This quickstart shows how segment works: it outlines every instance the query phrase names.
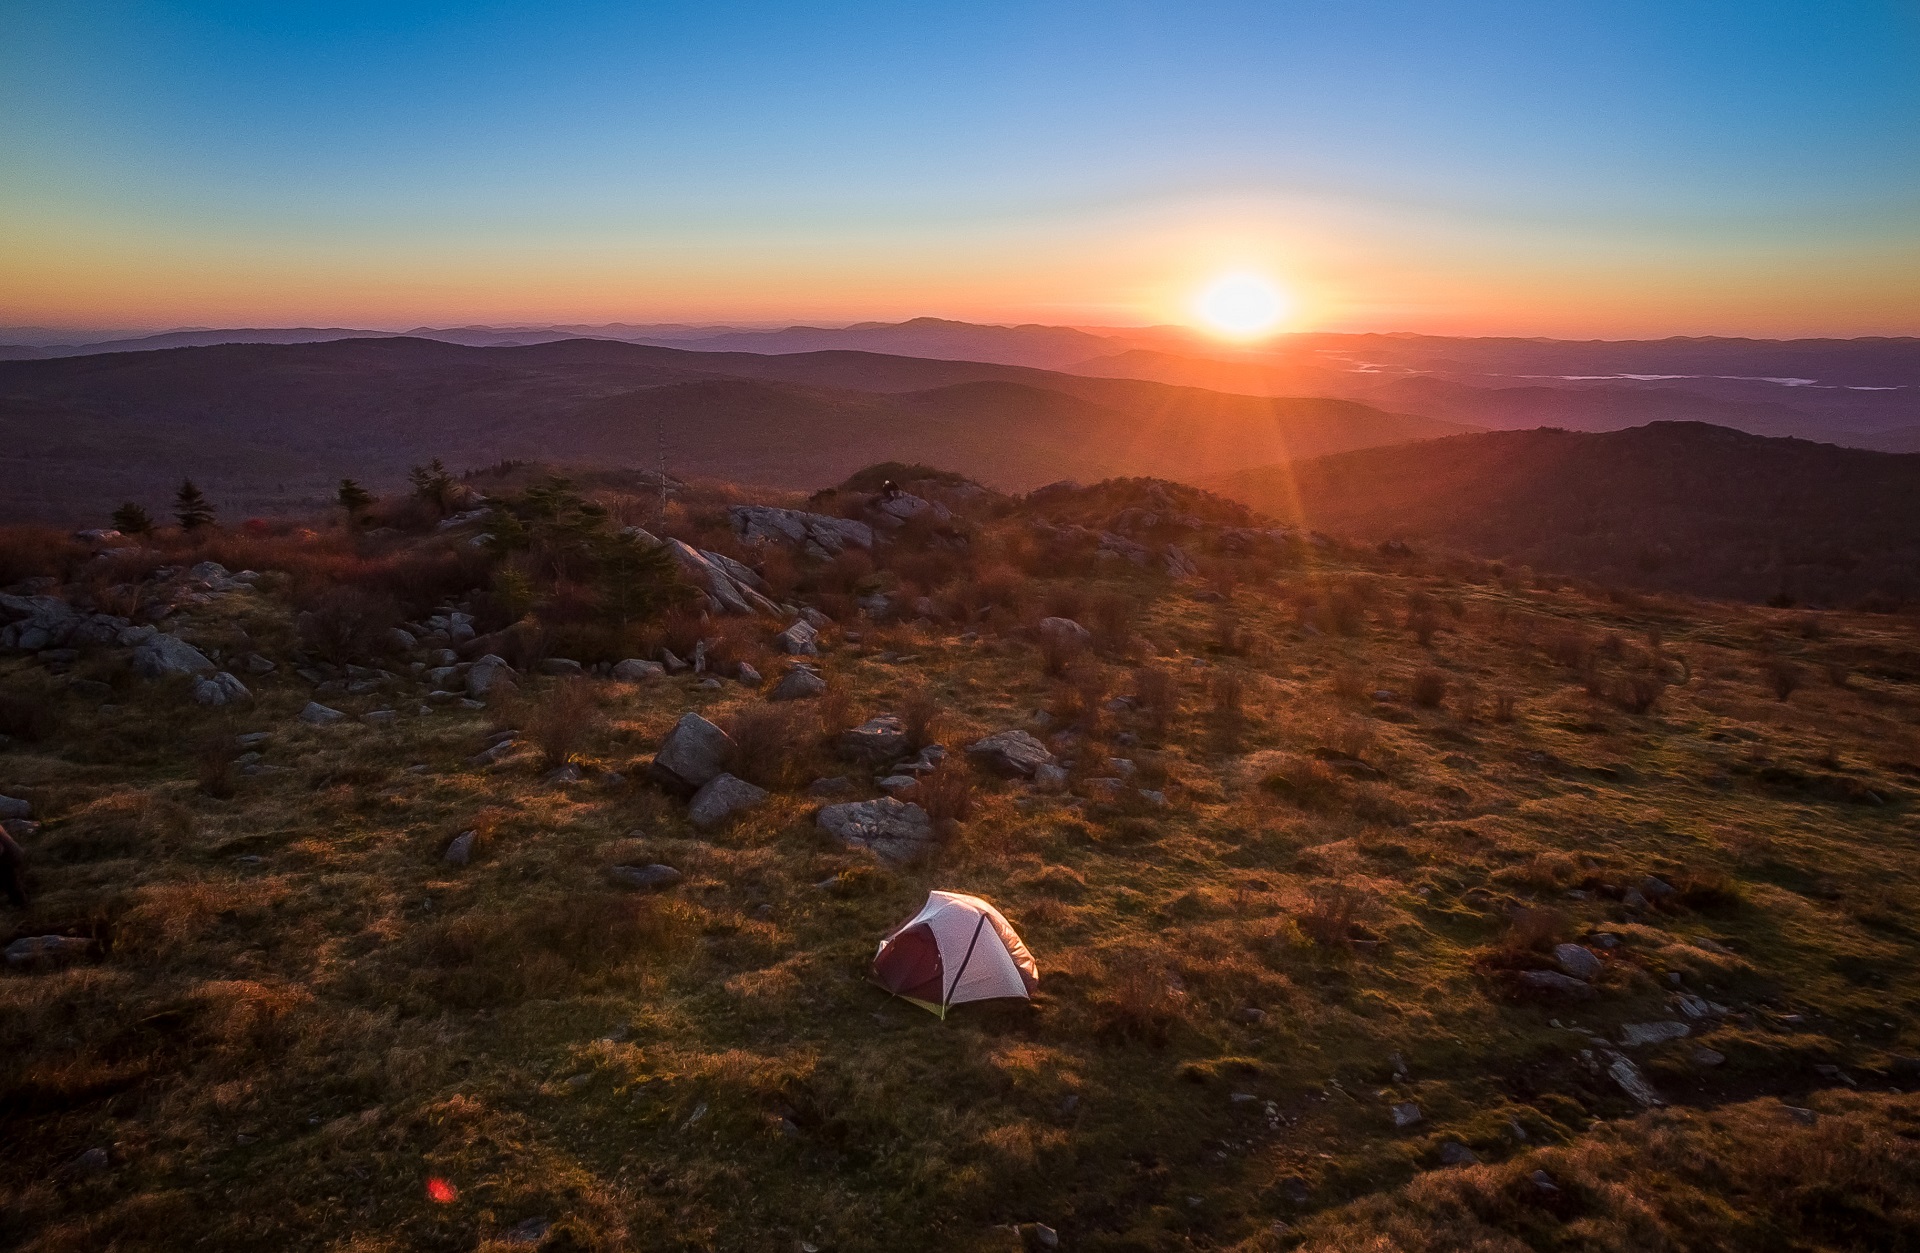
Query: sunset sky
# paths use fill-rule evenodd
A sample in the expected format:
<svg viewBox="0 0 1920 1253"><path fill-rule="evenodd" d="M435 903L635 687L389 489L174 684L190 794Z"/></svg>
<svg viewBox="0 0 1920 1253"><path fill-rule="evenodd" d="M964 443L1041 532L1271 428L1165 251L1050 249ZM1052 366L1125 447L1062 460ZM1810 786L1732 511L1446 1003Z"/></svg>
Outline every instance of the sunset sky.
<svg viewBox="0 0 1920 1253"><path fill-rule="evenodd" d="M1226 272L1266 275L1287 295L1294 327L1577 336L1920 334L1920 5L1896 3L1148 4L120 4L0 2L0 324L137 329L187 324L404 326L527 321L822 322L917 316L1106 325L1184 321L1202 286Z"/></svg>

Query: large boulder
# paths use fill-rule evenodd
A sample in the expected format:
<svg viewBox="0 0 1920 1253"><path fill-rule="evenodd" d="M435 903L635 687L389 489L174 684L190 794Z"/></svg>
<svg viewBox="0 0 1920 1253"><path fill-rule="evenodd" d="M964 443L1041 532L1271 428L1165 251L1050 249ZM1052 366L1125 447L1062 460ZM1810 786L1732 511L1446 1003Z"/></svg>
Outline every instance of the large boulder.
<svg viewBox="0 0 1920 1253"><path fill-rule="evenodd" d="M796 656L817 656L819 652L818 646L819 632L813 625L804 620L799 620L777 635L774 640L784 653Z"/></svg>
<svg viewBox="0 0 1920 1253"><path fill-rule="evenodd" d="M138 674L154 680L172 675L207 674L215 669L214 663L197 648L176 636L158 632L134 649L131 663Z"/></svg>
<svg viewBox="0 0 1920 1253"><path fill-rule="evenodd" d="M650 679L665 677L665 667L662 663L638 658L629 658L616 663L611 669L611 677L618 682L635 683Z"/></svg>
<svg viewBox="0 0 1920 1253"><path fill-rule="evenodd" d="M767 695L770 701L788 701L819 696L827 690L827 684L823 677L815 671L803 666L793 666L781 679Z"/></svg>
<svg viewBox="0 0 1920 1253"><path fill-rule="evenodd" d="M1059 647L1074 649L1085 648L1091 640L1091 632L1073 619L1055 616L1042 618L1037 628L1041 637Z"/></svg>
<svg viewBox="0 0 1920 1253"><path fill-rule="evenodd" d="M694 826L704 831L718 827L733 817L764 802L770 794L765 790L725 772L706 782L694 795L689 805L688 816Z"/></svg>
<svg viewBox="0 0 1920 1253"><path fill-rule="evenodd" d="M219 671L210 676L196 679L193 684L192 697L199 704L218 707L251 699L251 693L237 677L226 671Z"/></svg>
<svg viewBox="0 0 1920 1253"><path fill-rule="evenodd" d="M857 727L843 733L839 741L840 753L853 760L875 765L894 761L908 753L908 745L904 723L895 715L879 715Z"/></svg>
<svg viewBox="0 0 1920 1253"><path fill-rule="evenodd" d="M515 671L504 659L494 654L486 654L474 662L467 672L465 680L467 693L472 699L485 699L488 695L514 688L516 678Z"/></svg>
<svg viewBox="0 0 1920 1253"><path fill-rule="evenodd" d="M789 509L751 505L735 505L728 511L735 534L748 543L781 543L794 545L809 555L819 558L835 556L849 547L872 549L874 541L872 528L864 522Z"/></svg>
<svg viewBox="0 0 1920 1253"><path fill-rule="evenodd" d="M65 645L82 619L65 601L44 595L24 596L0 593L0 619L7 619L7 625L0 627L0 649L32 652Z"/></svg>
<svg viewBox="0 0 1920 1253"><path fill-rule="evenodd" d="M704 591L716 608L724 612L740 615L764 614L777 616L779 608L759 588L765 584L749 567L722 554L695 549L679 540L670 538L665 545L690 583Z"/></svg>
<svg viewBox="0 0 1920 1253"><path fill-rule="evenodd" d="M1007 777L1032 778L1041 766L1054 764L1054 757L1039 740L1023 730L1008 730L988 736L970 746L967 751L969 758L984 768Z"/></svg>
<svg viewBox="0 0 1920 1253"><path fill-rule="evenodd" d="M817 824L848 846L868 849L884 860L895 863L906 863L918 859L933 847L934 839L931 821L920 805L890 797L825 806L817 814Z"/></svg>
<svg viewBox="0 0 1920 1253"><path fill-rule="evenodd" d="M342 711L311 701L297 715L301 721L314 725L327 725L341 721L346 716Z"/></svg>
<svg viewBox="0 0 1920 1253"><path fill-rule="evenodd" d="M698 714L690 712L683 715L662 742L648 771L648 778L671 792L690 795L721 774L734 748L734 743L724 730Z"/></svg>

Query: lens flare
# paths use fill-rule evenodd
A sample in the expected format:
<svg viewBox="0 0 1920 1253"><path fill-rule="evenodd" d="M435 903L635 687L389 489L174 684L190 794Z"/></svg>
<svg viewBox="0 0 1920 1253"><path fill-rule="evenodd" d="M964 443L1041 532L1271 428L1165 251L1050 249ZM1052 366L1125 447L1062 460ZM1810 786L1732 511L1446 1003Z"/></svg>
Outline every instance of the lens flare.
<svg viewBox="0 0 1920 1253"><path fill-rule="evenodd" d="M450 1182L438 1176L428 1178L426 1185L427 1196L433 1203L446 1204L453 1202L458 1196L457 1190Z"/></svg>

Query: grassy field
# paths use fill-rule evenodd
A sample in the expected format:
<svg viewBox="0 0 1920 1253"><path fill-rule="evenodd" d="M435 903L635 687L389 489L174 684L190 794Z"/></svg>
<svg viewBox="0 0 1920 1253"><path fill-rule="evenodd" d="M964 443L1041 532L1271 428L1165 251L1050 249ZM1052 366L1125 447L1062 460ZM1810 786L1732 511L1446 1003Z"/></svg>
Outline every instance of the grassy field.
<svg viewBox="0 0 1920 1253"><path fill-rule="evenodd" d="M102 708L30 656L0 662L18 733L0 756L0 791L35 805L30 909L7 914L10 937L83 933L99 941L87 962L0 976L0 1105L7 1129L0 1243L23 1249L933 1249L1800 1250L1920 1248L1920 978L1914 976L1920 651L1911 617L1798 612L1616 595L1482 564L1313 546L1268 562L1208 555L1184 582L1124 561L1048 562L1028 541L1030 517L1115 503L1075 497L977 511L967 563L938 578L901 556L862 576L863 586L949 598L919 620L869 622L801 579L788 594L835 610L821 659L828 697L772 706L760 688L681 675L638 684L531 677L481 711L421 702L424 686L326 699L348 713L397 708L392 726L298 722L312 689L283 662L240 708L206 709L105 654L76 664L116 693ZM870 773L834 759L837 732L880 712L908 713L951 750L1013 726L1039 733L1074 763L1064 794L962 772L971 807L927 864L889 868L816 828L810 782L846 773L871 797ZM875 944L937 887L983 894L1007 913L1041 967L1036 998L959 1007L943 1023L865 982ZM658 739L688 709L742 731L737 770L774 788L771 802L704 836L642 775ZM203 646L284 658L295 645L291 590L274 577L181 611ZM1526 981L1570 941L1598 962L1586 991L1554 992ZM1031 628L1049 610L1097 627L1085 656L1049 654ZM608 880L608 866L653 862L684 872L673 889L639 894ZM781 673L768 621L728 637L771 681ZM227 745L265 731L261 774L235 773ZM498 765L469 761L506 727L530 732ZM1673 1021L1685 1037L1627 1046L1623 1026ZM994 614L950 610L999 577ZM470 865L442 860L451 839L479 832ZM1649 1107L1616 1077L1623 1064L1663 1103ZM581 766L581 782L543 782L561 758Z"/></svg>

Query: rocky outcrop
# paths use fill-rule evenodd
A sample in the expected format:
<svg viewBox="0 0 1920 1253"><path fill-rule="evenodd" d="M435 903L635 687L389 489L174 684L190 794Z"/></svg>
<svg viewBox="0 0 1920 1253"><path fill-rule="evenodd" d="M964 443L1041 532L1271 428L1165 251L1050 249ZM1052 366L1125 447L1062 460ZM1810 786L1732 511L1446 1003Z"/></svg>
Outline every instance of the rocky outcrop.
<svg viewBox="0 0 1920 1253"><path fill-rule="evenodd" d="M986 737L970 746L967 751L969 758L982 767L1004 776L1033 778L1040 766L1054 764L1054 758L1044 745L1029 733L1021 730L1008 730Z"/></svg>
<svg viewBox="0 0 1920 1253"><path fill-rule="evenodd" d="M745 542L791 544L810 556L823 559L837 555L847 548L872 549L874 542L873 528L863 522L788 509L753 505L736 505L729 510L730 521L736 534Z"/></svg>
<svg viewBox="0 0 1920 1253"><path fill-rule="evenodd" d="M688 580L703 592L718 610L738 615L765 614L771 616L779 614L779 608L764 593L765 582L749 567L722 554L695 549L678 539L668 539L665 544Z"/></svg>
<svg viewBox="0 0 1920 1253"><path fill-rule="evenodd" d="M171 675L206 674L215 670L214 663L198 649L176 636L157 633L135 648L132 659L133 669L145 678L157 679Z"/></svg>

